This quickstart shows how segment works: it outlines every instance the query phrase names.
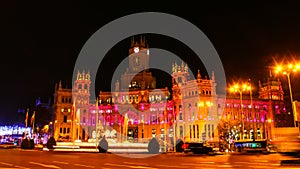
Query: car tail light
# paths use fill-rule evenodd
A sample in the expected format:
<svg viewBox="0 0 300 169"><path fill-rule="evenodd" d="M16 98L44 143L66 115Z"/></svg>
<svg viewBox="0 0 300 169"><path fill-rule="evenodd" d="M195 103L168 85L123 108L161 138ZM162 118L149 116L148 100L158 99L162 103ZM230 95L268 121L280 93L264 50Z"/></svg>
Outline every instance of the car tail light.
<svg viewBox="0 0 300 169"><path fill-rule="evenodd" d="M189 144L186 144L186 143L182 145L182 149L187 149L189 146Z"/></svg>

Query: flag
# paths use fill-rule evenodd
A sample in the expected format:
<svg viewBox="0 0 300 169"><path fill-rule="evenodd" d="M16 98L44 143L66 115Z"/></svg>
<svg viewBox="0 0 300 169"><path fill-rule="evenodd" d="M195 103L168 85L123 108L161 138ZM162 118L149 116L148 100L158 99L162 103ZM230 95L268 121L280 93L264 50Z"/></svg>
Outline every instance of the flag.
<svg viewBox="0 0 300 169"><path fill-rule="evenodd" d="M34 112L31 118L31 123L30 124L32 125L35 119L35 112Z"/></svg>
<svg viewBox="0 0 300 169"><path fill-rule="evenodd" d="M28 115L28 108L27 110L25 119L25 123L27 129L27 127Z"/></svg>

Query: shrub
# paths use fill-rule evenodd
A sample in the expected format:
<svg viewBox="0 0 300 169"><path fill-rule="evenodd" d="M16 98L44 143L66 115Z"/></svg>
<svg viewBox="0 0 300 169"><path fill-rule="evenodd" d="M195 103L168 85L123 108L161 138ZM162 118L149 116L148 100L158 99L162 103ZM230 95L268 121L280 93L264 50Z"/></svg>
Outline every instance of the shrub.
<svg viewBox="0 0 300 169"><path fill-rule="evenodd" d="M103 137L99 142L98 147L97 147L99 151L99 153L106 153L108 149L108 143L105 137Z"/></svg>
<svg viewBox="0 0 300 169"><path fill-rule="evenodd" d="M27 138L23 140L21 144L21 149L34 149L34 143L33 139L29 139Z"/></svg>
<svg viewBox="0 0 300 169"><path fill-rule="evenodd" d="M154 154L158 154L159 153L159 149L160 147L158 141L157 142L156 138L152 138L148 144L148 152Z"/></svg>
<svg viewBox="0 0 300 169"><path fill-rule="evenodd" d="M50 137L47 142L46 146L49 150L53 150L55 148L52 146L56 146L56 142L54 138L55 137Z"/></svg>

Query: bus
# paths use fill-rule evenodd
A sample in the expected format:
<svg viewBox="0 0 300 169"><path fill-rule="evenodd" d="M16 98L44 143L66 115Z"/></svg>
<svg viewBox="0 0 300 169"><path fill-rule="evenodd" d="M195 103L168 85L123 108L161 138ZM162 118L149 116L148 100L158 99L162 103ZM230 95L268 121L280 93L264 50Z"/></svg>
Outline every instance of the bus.
<svg viewBox="0 0 300 169"><path fill-rule="evenodd" d="M243 140L235 141L234 144L234 148L236 152L251 152L268 153L270 150L270 148L269 148L271 144L270 143L268 140L262 139L264 140L254 140L256 141L250 140Z"/></svg>

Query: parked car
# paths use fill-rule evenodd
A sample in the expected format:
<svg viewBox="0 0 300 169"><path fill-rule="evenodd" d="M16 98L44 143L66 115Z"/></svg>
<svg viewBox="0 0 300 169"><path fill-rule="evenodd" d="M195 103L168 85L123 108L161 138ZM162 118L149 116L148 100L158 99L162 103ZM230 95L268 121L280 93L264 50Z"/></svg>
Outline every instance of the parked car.
<svg viewBox="0 0 300 169"><path fill-rule="evenodd" d="M214 154L213 148L209 146L204 145L203 143L197 142L185 142L182 146L183 152L185 153L202 154L206 154L210 155Z"/></svg>

